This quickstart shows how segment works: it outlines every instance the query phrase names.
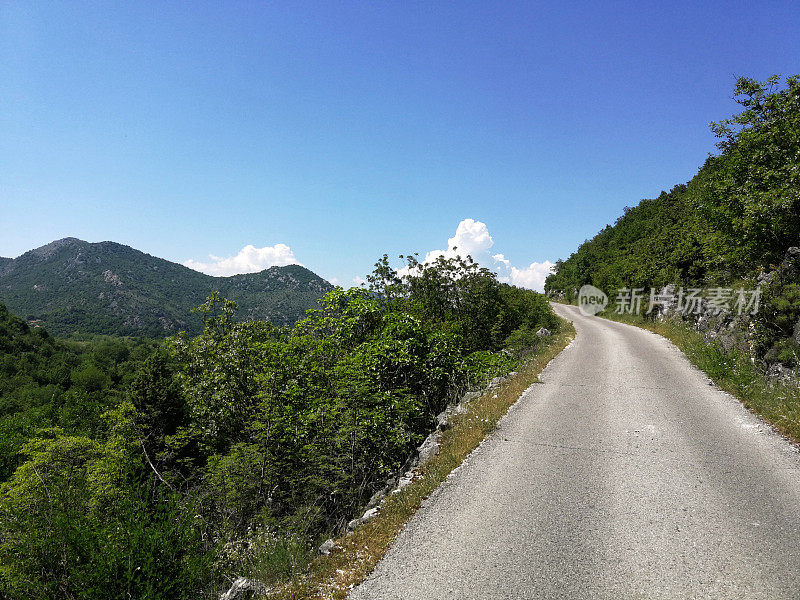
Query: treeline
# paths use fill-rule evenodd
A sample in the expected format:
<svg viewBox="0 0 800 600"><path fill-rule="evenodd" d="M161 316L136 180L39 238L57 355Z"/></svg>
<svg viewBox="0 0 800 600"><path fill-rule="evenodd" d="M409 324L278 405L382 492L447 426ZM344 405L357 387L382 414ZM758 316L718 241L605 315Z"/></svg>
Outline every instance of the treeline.
<svg viewBox="0 0 800 600"><path fill-rule="evenodd" d="M734 88L734 98L744 109L740 114L710 126L719 139L720 154L709 157L694 178L653 199L641 201L637 207L626 208L623 216L579 247L567 260L557 262L555 273L546 279L545 292L573 301L582 285L590 283L612 295L618 288L659 288L668 284L687 287L735 286L756 287L759 275L774 269L782 260L788 248L800 245L800 78L788 77L782 85L777 75L762 83L741 77ZM800 292L797 280L776 280L763 287L758 340L760 355L779 354L795 364L800 348L792 339L793 327L800 317Z"/></svg>
<svg viewBox="0 0 800 600"><path fill-rule="evenodd" d="M205 328L200 336L176 335L151 353L125 386L125 393L104 399L103 426L80 431L57 421L43 421L45 428L30 432L21 450L24 461L0 488L0 596L7 598L194 598L215 593L224 578L247 573L268 581L288 576L323 536L341 529L367 499L400 469L434 425L436 415L471 386L514 368L523 354L536 344L538 327L558 330L558 322L542 295L505 285L470 259L441 259L425 265L410 257L401 277L384 255L364 289L334 290L303 320L290 329L259 321L235 322L235 304L214 293L199 309Z"/></svg>

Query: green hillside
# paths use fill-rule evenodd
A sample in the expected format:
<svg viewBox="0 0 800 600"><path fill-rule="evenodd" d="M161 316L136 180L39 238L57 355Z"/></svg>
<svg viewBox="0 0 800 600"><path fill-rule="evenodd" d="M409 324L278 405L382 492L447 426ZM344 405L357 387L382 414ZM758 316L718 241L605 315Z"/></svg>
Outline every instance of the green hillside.
<svg viewBox="0 0 800 600"><path fill-rule="evenodd" d="M581 245L569 259L558 263L557 272L548 278L545 288L551 292L569 292L588 282L609 289L626 286L703 283L725 283L755 274L779 263L787 249L800 243L800 84L797 77L788 78L784 89L778 89L778 78L774 77L763 84L749 79L740 79L734 91L735 99L746 109L738 116L710 125L720 139L718 155L710 156L694 178L653 199L643 200L635 208L626 208L623 216Z"/></svg>
<svg viewBox="0 0 800 600"><path fill-rule="evenodd" d="M304 316L307 309L315 307L318 299L332 288L330 284L307 269L298 265L271 268L258 273L221 277L212 277L114 242L89 243L75 238L65 238L30 251L15 259L0 259L0 300L13 312L30 321L39 321L52 333L59 335L83 333L162 337L183 330L197 334L201 329L200 317L190 312L215 290L240 304L240 318L267 320L277 325L290 325Z"/></svg>
<svg viewBox="0 0 800 600"><path fill-rule="evenodd" d="M744 110L733 118L710 124L719 141L720 154L709 157L694 178L653 199L643 200L634 208L627 208L618 220L581 245L567 260L557 262L556 272L547 279L545 289L550 295L572 301L583 284L593 284L612 296L619 288L660 288L666 285L703 288L722 286L762 287L761 310L748 326L758 356L794 365L800 362L800 288L795 247L800 246L800 78L789 77L782 86L777 75L762 83L744 77L738 80L733 96Z"/></svg>

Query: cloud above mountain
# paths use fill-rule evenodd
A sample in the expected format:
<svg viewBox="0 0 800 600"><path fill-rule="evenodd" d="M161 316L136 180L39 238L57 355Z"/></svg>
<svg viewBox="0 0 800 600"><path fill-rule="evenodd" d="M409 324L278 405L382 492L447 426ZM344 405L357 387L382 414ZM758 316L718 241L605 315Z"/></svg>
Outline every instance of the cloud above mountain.
<svg viewBox="0 0 800 600"><path fill-rule="evenodd" d="M183 265L192 269L214 276L228 276L237 274L259 272L273 266L285 266L291 264L302 265L295 257L291 248L285 244L279 243L272 246L258 248L252 245L248 245L241 249L235 256L221 257L210 254L208 262L196 261L192 259L185 261Z"/></svg>
<svg viewBox="0 0 800 600"><path fill-rule="evenodd" d="M459 223L453 236L448 239L446 248L428 251L425 255L424 262L431 262L439 256L450 258L469 255L479 264L496 272L500 281L525 288L543 292L545 280L555 265L551 261L533 262L526 266L515 266L504 254L494 251L495 242L485 223L467 217ZM258 272L273 266L283 266L291 264L303 265L296 258L291 248L287 244L278 243L273 246L257 247L248 244L234 256L222 257L210 254L208 261L187 260L182 265L207 274L217 276L228 276L237 274ZM358 286L366 282L362 277L356 277L351 280L353 285ZM407 273L407 268L401 268L398 273L403 274ZM340 284L340 279L330 278L336 284Z"/></svg>
<svg viewBox="0 0 800 600"><path fill-rule="evenodd" d="M552 272L554 265L551 261L533 262L527 266L519 267L512 265L510 260L501 253L491 253L494 242L485 223L469 218L463 220L459 223L454 236L448 239L447 250L433 250L426 253L424 261L430 262L441 256L448 258L470 255L479 264L496 272L500 281L524 288L543 291L545 278Z"/></svg>

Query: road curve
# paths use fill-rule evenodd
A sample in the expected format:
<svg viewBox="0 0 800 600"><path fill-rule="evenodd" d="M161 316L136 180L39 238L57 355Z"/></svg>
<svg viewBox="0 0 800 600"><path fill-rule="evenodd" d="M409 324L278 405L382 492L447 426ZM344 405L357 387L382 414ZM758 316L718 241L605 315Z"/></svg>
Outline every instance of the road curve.
<svg viewBox="0 0 800 600"><path fill-rule="evenodd" d="M543 385L532 385L501 422L499 427L425 503L366 581L352 591L351 600L523 599L744 598L800 598L800 458L795 448L780 438L731 397L715 388L668 340L644 330L580 314L575 307L556 305L556 312L574 322L578 337L542 372Z"/></svg>

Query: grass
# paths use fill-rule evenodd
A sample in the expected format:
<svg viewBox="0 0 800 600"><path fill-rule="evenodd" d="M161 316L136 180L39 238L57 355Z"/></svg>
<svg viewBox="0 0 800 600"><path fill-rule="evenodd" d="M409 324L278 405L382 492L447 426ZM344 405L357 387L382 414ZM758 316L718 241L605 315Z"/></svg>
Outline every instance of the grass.
<svg viewBox="0 0 800 600"><path fill-rule="evenodd" d="M423 502L496 426L500 419L530 385L538 382L541 371L574 337L576 331L568 321L562 320L561 332L548 339L536 352L529 355L526 364L514 377L470 403L467 412L454 418L452 426L444 432L438 454L421 468L419 477L401 491L388 497L379 515L350 534L338 539L336 547L329 556L319 556L312 561L304 575L297 577L290 583L278 587L268 597L290 600L313 599L344 599L351 589L363 580L386 553L403 526Z"/></svg>
<svg viewBox="0 0 800 600"><path fill-rule="evenodd" d="M749 356L737 351L726 353L715 343L704 342L701 334L686 324L669 320L659 321L646 319L640 315L621 315L608 311L599 315L605 318L641 327L668 338L685 354L692 363L703 371L722 389L739 399L746 408L766 421L778 432L794 443L800 443L800 388L792 385L776 383L766 377L762 370L750 360Z"/></svg>

